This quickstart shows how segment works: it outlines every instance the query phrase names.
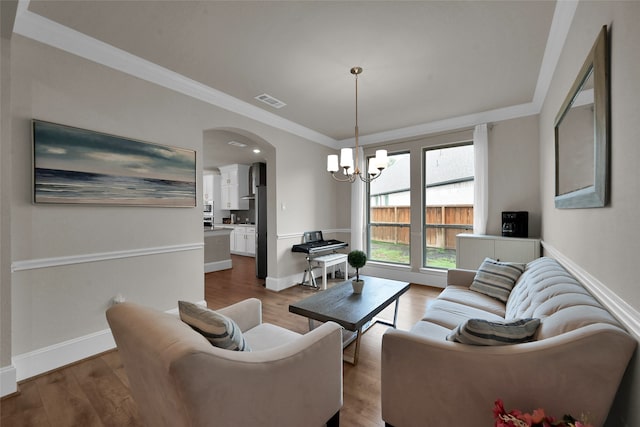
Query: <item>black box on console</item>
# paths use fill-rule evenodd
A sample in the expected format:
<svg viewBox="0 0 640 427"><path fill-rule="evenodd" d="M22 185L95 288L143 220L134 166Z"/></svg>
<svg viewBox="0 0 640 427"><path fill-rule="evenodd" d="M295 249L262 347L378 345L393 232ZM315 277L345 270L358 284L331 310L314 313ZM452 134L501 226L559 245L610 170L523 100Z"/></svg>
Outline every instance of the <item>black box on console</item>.
<svg viewBox="0 0 640 427"><path fill-rule="evenodd" d="M502 236L509 237L519 237L528 238L528 211L502 211Z"/></svg>

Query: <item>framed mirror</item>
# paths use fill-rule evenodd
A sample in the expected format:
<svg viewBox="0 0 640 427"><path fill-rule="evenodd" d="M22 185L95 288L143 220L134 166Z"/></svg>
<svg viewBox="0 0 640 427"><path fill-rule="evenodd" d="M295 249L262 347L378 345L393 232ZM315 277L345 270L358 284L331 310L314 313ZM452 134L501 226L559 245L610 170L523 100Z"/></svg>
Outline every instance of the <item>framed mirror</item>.
<svg viewBox="0 0 640 427"><path fill-rule="evenodd" d="M607 38L607 27L603 26L579 73L560 109L555 121L555 173L556 177L555 200L555 208L585 208L604 207L608 204L609 190L609 64Z"/></svg>

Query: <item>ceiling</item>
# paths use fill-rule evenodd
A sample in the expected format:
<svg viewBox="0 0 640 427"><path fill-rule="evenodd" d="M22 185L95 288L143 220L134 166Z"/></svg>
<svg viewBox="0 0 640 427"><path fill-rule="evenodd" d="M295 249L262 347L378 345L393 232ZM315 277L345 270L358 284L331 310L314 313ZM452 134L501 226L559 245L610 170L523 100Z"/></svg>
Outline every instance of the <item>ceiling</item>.
<svg viewBox="0 0 640 427"><path fill-rule="evenodd" d="M374 136L491 111L499 111L531 104L540 90L540 78L556 5L554 1L284 1L280 2L262 1L48 1L28 2L29 15L43 17L174 72L229 98L250 105L248 111L267 122L272 121L310 139L330 146L353 137L355 120L354 77L348 72L352 66L361 66L365 69L359 80L359 128L364 141L377 141ZM283 108L275 109L253 98L265 92L287 104ZM17 25L17 31L30 36L25 24Z"/></svg>

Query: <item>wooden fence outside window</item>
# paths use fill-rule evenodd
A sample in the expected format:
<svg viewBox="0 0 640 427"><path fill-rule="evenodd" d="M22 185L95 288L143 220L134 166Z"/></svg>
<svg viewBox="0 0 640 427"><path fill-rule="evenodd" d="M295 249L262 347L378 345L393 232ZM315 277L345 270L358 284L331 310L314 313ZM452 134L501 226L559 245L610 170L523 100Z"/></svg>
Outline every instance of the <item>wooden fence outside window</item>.
<svg viewBox="0 0 640 427"><path fill-rule="evenodd" d="M473 205L457 205L455 206L425 206L425 213L427 230L425 246L434 248L451 249L456 249L456 235L473 229ZM383 206L371 208L371 240L399 244L410 244L410 206Z"/></svg>

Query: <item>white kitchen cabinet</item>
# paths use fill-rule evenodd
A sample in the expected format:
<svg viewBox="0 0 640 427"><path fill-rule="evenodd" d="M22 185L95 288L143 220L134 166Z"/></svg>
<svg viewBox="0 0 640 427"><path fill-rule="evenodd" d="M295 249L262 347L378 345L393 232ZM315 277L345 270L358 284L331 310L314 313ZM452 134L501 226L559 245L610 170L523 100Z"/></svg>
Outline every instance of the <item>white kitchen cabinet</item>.
<svg viewBox="0 0 640 427"><path fill-rule="evenodd" d="M203 174L203 199L205 203L210 202L214 200L214 174Z"/></svg>
<svg viewBox="0 0 640 427"><path fill-rule="evenodd" d="M239 226L235 226L231 234L230 243L232 253L247 256L255 256L255 227Z"/></svg>
<svg viewBox="0 0 640 427"><path fill-rule="evenodd" d="M460 234L456 236L457 249L456 254L456 264L458 268L476 270L487 256L498 261L526 263L540 257L540 239L530 238L520 238L496 236L467 234Z"/></svg>
<svg viewBox="0 0 640 427"><path fill-rule="evenodd" d="M248 184L249 165L235 164L219 167L221 174L220 186L221 192L221 204L220 209L229 210L245 210L249 209L249 201L241 198L249 193Z"/></svg>

